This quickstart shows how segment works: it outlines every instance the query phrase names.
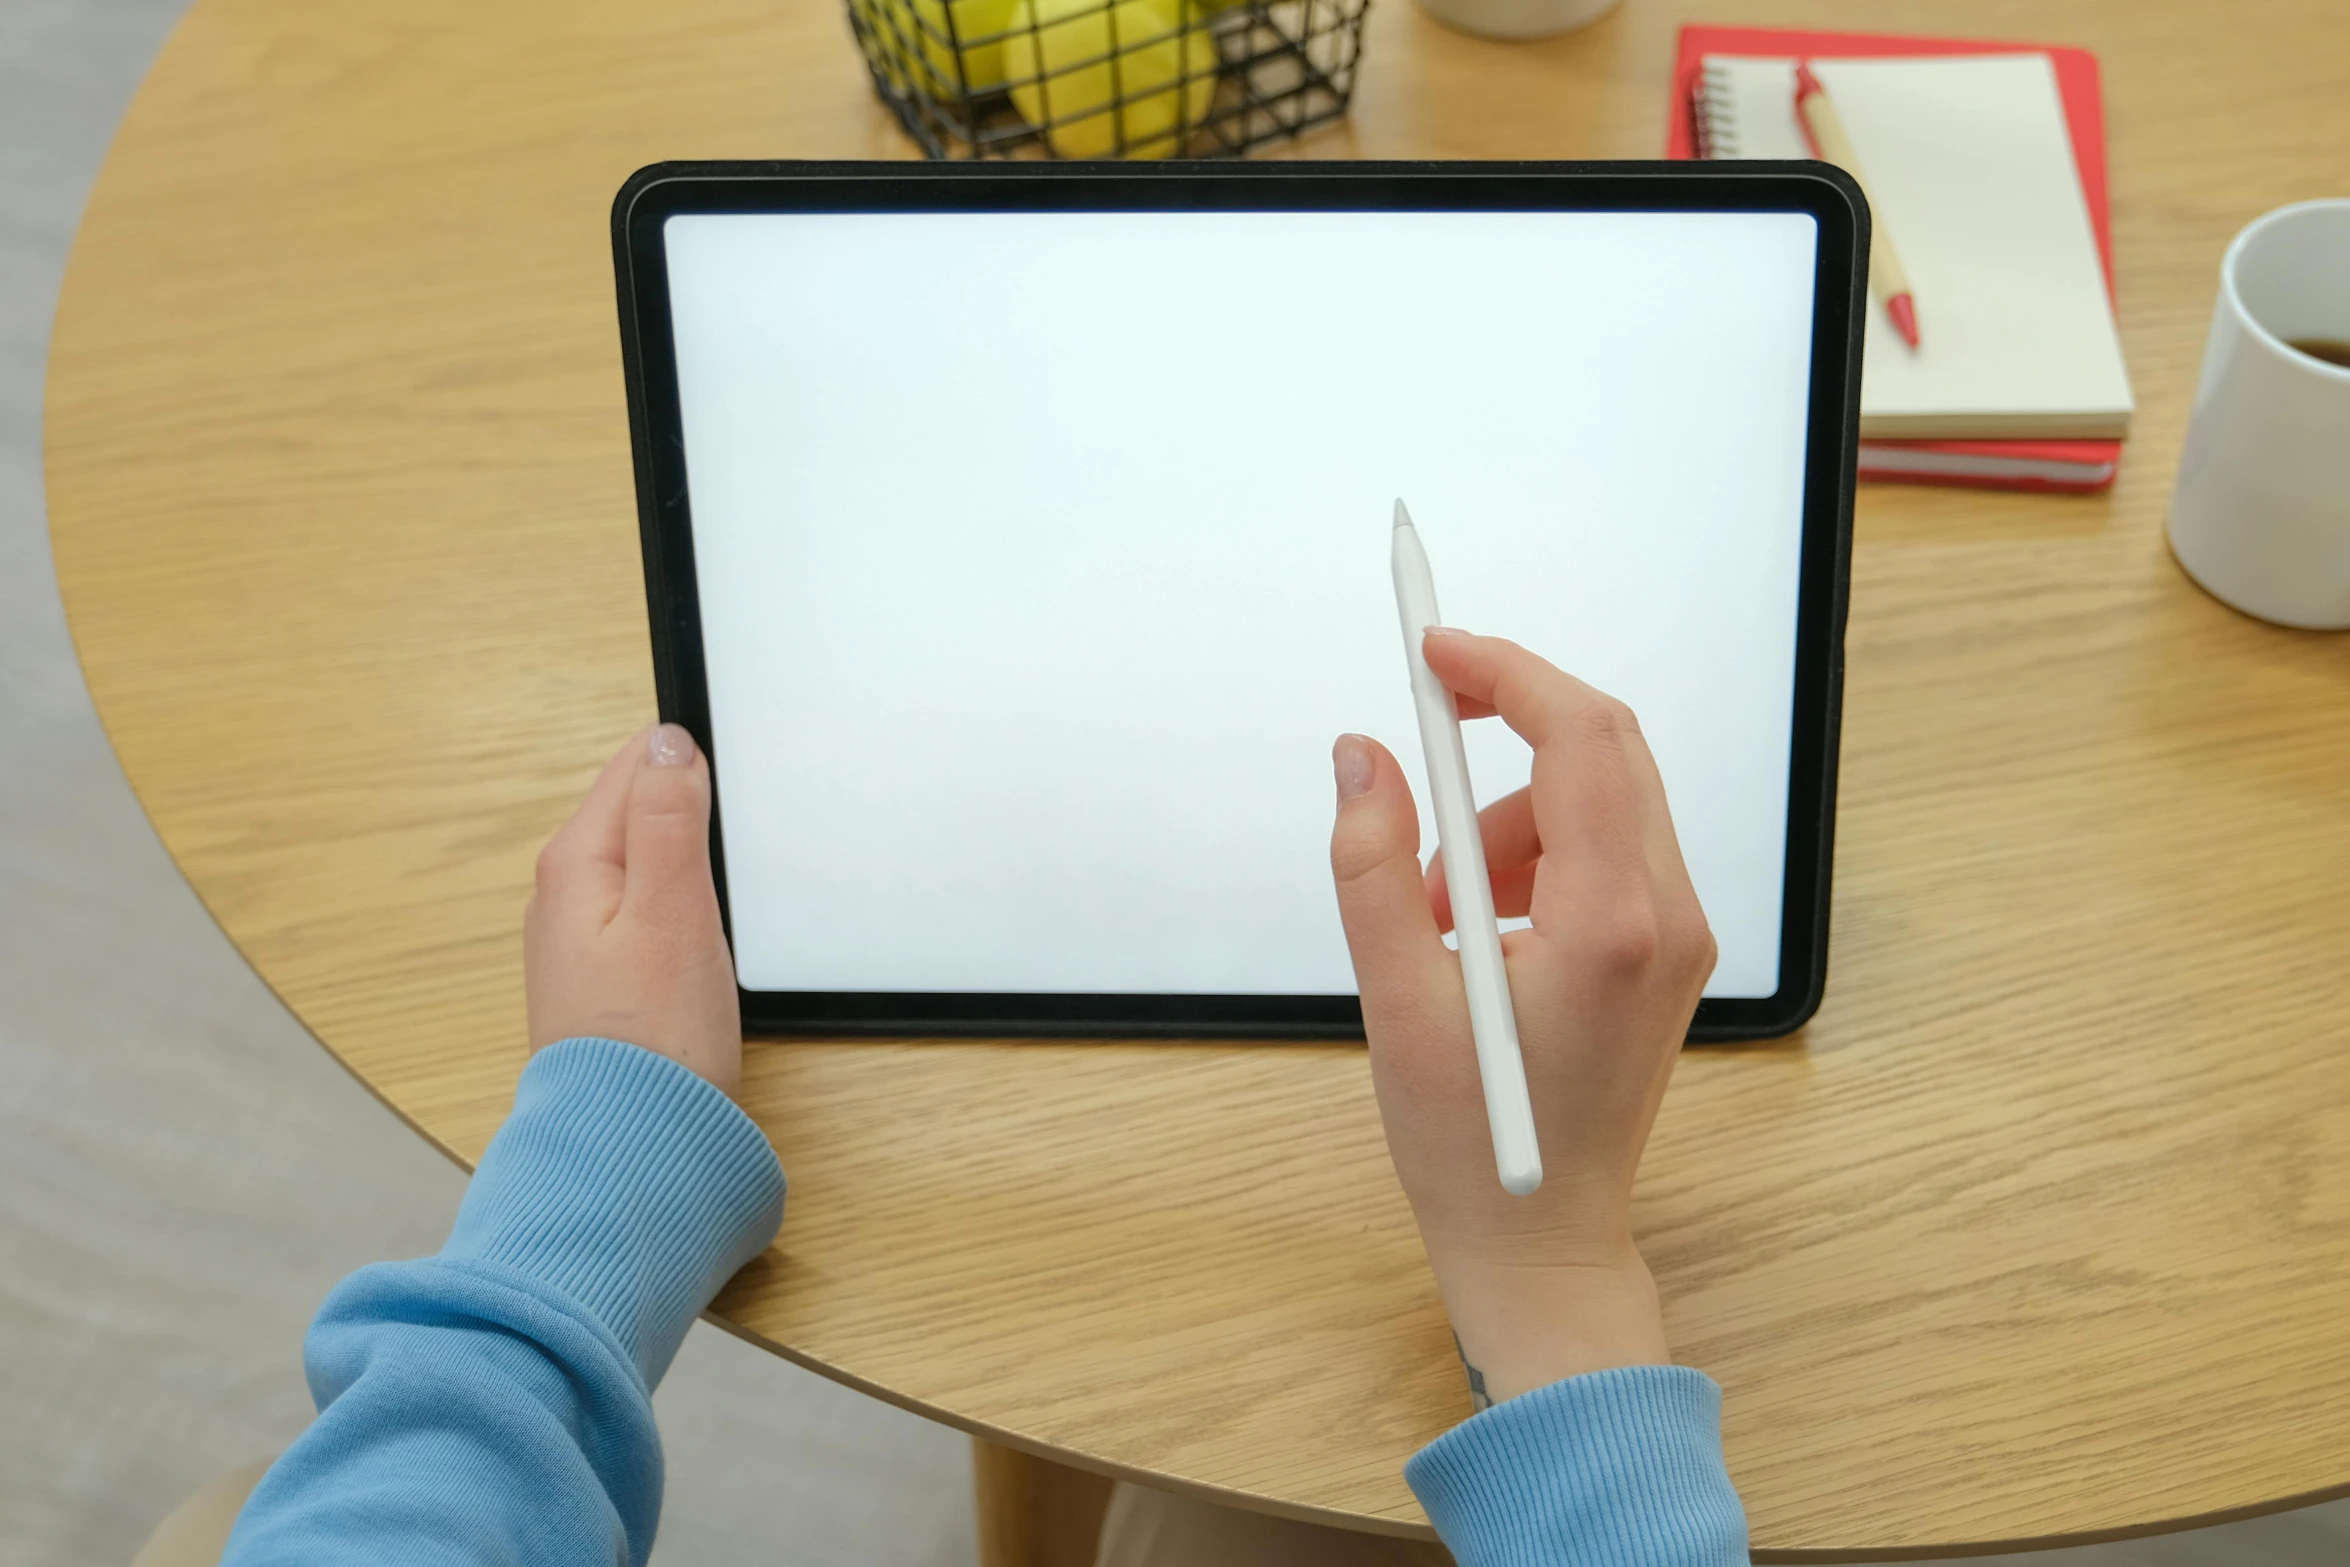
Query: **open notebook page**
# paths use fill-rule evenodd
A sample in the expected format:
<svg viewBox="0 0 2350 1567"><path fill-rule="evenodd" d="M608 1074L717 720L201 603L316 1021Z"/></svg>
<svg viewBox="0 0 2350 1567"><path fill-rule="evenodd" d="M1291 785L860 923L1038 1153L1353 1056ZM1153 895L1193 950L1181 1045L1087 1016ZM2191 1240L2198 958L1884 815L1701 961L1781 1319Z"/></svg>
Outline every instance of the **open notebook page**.
<svg viewBox="0 0 2350 1567"><path fill-rule="evenodd" d="M2043 53L1949 57L1813 60L1813 66L1852 137L1882 236L1890 235L1914 287L1923 344L1914 352L1893 332L1872 300L1865 351L1862 434L1882 438L2119 437L2127 434L2132 398L2053 69ZM1810 157L1794 111L1794 61L1708 55L1700 82L1698 118L1706 156L1752 159Z"/></svg>

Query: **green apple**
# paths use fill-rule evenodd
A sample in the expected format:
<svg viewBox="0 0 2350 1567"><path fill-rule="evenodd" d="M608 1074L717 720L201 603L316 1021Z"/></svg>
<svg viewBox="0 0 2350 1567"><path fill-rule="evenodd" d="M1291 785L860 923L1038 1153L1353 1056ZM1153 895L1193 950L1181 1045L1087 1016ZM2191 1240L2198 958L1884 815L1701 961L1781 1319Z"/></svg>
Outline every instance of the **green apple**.
<svg viewBox="0 0 2350 1567"><path fill-rule="evenodd" d="M1014 105L1029 124L1043 131L1055 152L1066 159L1119 156L1137 158L1165 157L1180 151L1190 128L1201 122L1214 95L1218 54L1191 0L1015 0L1003 62Z"/></svg>

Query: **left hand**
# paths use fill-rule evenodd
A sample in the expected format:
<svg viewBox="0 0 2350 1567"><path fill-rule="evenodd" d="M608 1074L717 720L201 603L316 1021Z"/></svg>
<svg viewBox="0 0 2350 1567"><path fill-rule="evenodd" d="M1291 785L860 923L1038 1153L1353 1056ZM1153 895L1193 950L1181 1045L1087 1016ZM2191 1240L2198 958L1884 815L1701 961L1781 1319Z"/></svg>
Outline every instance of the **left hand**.
<svg viewBox="0 0 2350 1567"><path fill-rule="evenodd" d="M538 856L535 891L523 914L530 1050L579 1035L611 1038L667 1055L732 1096L740 1084L741 1033L734 974L715 893L708 848L711 784L707 762L683 727L664 724L639 732L608 763L573 816Z"/></svg>

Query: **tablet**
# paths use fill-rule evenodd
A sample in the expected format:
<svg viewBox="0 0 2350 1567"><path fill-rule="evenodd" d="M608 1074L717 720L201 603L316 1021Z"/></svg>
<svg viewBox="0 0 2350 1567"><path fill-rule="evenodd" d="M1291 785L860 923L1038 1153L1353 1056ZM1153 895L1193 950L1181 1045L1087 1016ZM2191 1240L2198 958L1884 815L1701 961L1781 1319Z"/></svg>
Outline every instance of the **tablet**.
<svg viewBox="0 0 2350 1567"><path fill-rule="evenodd" d="M1389 572L1390 513L1401 496L1419 522L1448 622L1514 639L1634 706L1664 777L1688 865L1721 950L1692 1034L1753 1037L1793 1029L1818 1005L1824 974L1867 215L1852 183L1823 164L1050 164L994 165L663 164L631 178L613 209L620 310L660 713L695 733L715 768L712 843L747 1027L835 1032L1256 1036L1359 1034L1361 1017L1327 867L1333 737L1354 730L1386 740L1428 802ZM1477 797L1493 802L1527 781L1527 748L1491 720L1467 726Z"/></svg>

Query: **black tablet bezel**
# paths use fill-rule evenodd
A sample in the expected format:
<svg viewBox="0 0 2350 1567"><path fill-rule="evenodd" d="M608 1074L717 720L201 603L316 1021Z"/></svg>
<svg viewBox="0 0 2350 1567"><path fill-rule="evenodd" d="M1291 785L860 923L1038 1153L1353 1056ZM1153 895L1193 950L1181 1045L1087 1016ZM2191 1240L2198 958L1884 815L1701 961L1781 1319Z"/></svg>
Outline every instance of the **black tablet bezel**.
<svg viewBox="0 0 2350 1567"><path fill-rule="evenodd" d="M680 410L661 232L667 218L681 213L975 210L1366 210L1805 211L1819 223L1779 991L1770 997L1703 1000L1689 1032L1693 1040L1765 1039L1799 1028L1818 1007L1825 983L1869 218L1860 190L1842 172L1822 163L1324 162L1111 164L977 164L768 161L656 164L622 186L611 211L618 303L659 711L714 754L701 639ZM1215 1037L1350 1037L1363 1030L1355 996L779 992L739 991L746 1030L830 1034L978 1034ZM711 848L722 912L728 912L720 810L713 806Z"/></svg>

